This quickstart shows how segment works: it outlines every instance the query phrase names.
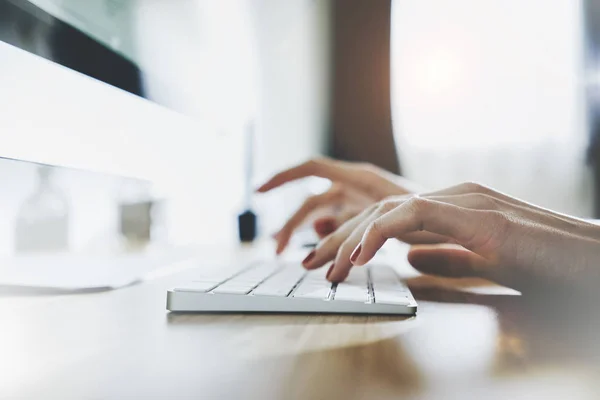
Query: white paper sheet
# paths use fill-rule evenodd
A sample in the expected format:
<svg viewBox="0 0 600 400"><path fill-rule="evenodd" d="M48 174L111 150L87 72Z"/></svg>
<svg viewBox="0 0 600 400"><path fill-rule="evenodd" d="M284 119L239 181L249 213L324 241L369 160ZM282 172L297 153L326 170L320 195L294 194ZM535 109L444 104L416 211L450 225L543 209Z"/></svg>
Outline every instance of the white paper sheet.
<svg viewBox="0 0 600 400"><path fill-rule="evenodd" d="M169 266L192 257L193 251L173 250L175 251L158 254L109 255L102 256L65 254L61 255L31 255L0 259L0 286L12 286L59 289L64 290L99 289L113 289L129 285L142 280L151 272L161 268Z"/></svg>

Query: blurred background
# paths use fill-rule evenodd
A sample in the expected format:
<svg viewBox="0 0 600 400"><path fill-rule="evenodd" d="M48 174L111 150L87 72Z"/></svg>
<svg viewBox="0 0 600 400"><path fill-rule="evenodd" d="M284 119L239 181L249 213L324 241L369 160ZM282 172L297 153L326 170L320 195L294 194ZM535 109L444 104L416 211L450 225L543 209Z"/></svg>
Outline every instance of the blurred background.
<svg viewBox="0 0 600 400"><path fill-rule="evenodd" d="M168 193L172 223L168 230L173 240L227 240L235 236L235 214L243 207L245 143L248 126L254 127L254 183L287 166L321 154L354 161L369 161L434 189L472 179L537 204L582 217L600 216L600 117L599 98L600 2L595 0L566 1L422 0L176 0L0 0L0 40L191 118L199 125L195 162L184 165L169 164L171 174L151 180L158 199ZM255 201L259 210L267 210L263 224L274 227L308 192L322 188L316 183L282 192L277 200L267 197ZM155 133L174 142L171 160L178 154L177 128ZM112 128L99 131L81 122L88 137L118 135ZM74 95L55 90L52 102L72 104ZM41 87L58 88L56 78L31 85L30 94ZM36 174L12 169L9 175L23 174L22 182L35 182ZM119 120L121 109L102 108L107 119ZM148 129L141 120L130 128ZM66 78L61 87L77 85ZM37 102L36 95L27 95L28 102ZM52 117L47 118L44 126L52 128ZM25 98L23 86L14 90ZM123 149L112 148L114 157Z"/></svg>

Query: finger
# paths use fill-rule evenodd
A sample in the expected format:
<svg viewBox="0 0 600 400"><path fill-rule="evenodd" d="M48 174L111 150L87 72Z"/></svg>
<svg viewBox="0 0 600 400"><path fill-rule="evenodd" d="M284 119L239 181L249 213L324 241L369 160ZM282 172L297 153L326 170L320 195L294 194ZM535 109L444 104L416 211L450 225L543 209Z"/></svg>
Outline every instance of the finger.
<svg viewBox="0 0 600 400"><path fill-rule="evenodd" d="M333 260L336 256L338 250L344 241L360 223L365 218L375 209L375 205L365 210L360 214L341 225L338 229L320 242L313 252L309 254L303 263L304 267L308 269L315 269L321 267L326 263Z"/></svg>
<svg viewBox="0 0 600 400"><path fill-rule="evenodd" d="M363 234L371 222L380 217L384 212L378 208L362 219L360 223L356 225L352 231L347 234L347 236L339 246L336 254L335 259L327 279L332 282L341 282L346 279L353 265L350 259L355 248L361 240Z"/></svg>
<svg viewBox="0 0 600 400"><path fill-rule="evenodd" d="M479 254L495 248L499 245L498 238L503 238L507 220L502 213L494 211L484 211L468 209L451 204L415 197L374 221L365 232L360 245L359 254L355 261L355 265L362 265L371 259L379 248L390 238L402 236L412 232L426 231L449 237L459 244Z"/></svg>
<svg viewBox="0 0 600 400"><path fill-rule="evenodd" d="M313 222L313 226L315 231L321 240L322 239L332 233L347 221L353 218L361 212L354 210L346 210L337 215L333 216L329 216L321 217L317 219Z"/></svg>
<svg viewBox="0 0 600 400"><path fill-rule="evenodd" d="M278 173L257 189L257 191L262 193L267 192L289 182L311 176L315 176L329 179L333 181L338 181L343 182L348 180L352 181L353 172L347 168L345 168L345 164L338 161L325 158L311 160Z"/></svg>
<svg viewBox="0 0 600 400"><path fill-rule="evenodd" d="M315 231L319 237L321 239L327 236L335 231L339 225L335 216L327 216L316 219L313 223L313 227Z"/></svg>
<svg viewBox="0 0 600 400"><path fill-rule="evenodd" d="M330 273L327 278L332 282L341 282L345 280L353 266L351 257L356 247L360 243L365 232L371 223L395 207L398 203L394 201L390 201L379 205L375 210L369 213L368 212L363 215L362 220L352 231L339 247ZM446 242L450 239L441 235L434 234L427 232L414 232L412 240L420 240L421 243L435 243Z"/></svg>
<svg viewBox="0 0 600 400"><path fill-rule="evenodd" d="M351 258L355 249L362 240L363 236L370 224L388 212L407 201L404 199L396 199L383 202L372 212L363 218L361 222L354 229L339 247L334 263L328 278L331 282L340 282L346 279L350 271L353 266ZM442 243L452 241L449 237L434 233L420 231L422 232L411 232L398 238L404 241L415 241L418 243ZM447 201L453 201L460 204L476 206L477 197L468 195L451 197Z"/></svg>
<svg viewBox="0 0 600 400"><path fill-rule="evenodd" d="M482 277L487 275L486 272L490 268L491 264L488 260L466 249L456 246L418 246L410 250L408 254L408 261L413 267L423 273L431 275L437 275L456 278L461 277Z"/></svg>
<svg viewBox="0 0 600 400"><path fill-rule="evenodd" d="M285 249L293 233L315 209L332 203L338 200L342 193L341 191L336 188L335 189L331 189L324 193L307 198L302 205L288 220L278 233L276 238L277 242L277 246L276 253L279 254Z"/></svg>
<svg viewBox="0 0 600 400"><path fill-rule="evenodd" d="M485 194L473 193L467 193L467 194L443 196L433 196L425 198L466 208L481 210L495 210L499 209L499 202L493 198ZM453 239L435 233L423 231L411 232L397 239L409 244L427 244L454 243ZM401 200L396 200L400 203L407 201L409 198Z"/></svg>
<svg viewBox="0 0 600 400"><path fill-rule="evenodd" d="M353 240L348 241L349 248L344 251L338 251L332 272L329 277L339 282L345 280L352 266L350 260L350 256L362 237L364 230L357 227L355 231L360 232L360 236ZM319 218L314 223L315 230L321 239L331 234L348 220L355 217L354 212L347 214L353 217L345 217L337 218L332 216ZM451 239L444 236L428 232L414 232L399 238L406 243L411 244L435 244L451 242ZM336 265L340 272L335 271ZM344 246L343 242L340 249Z"/></svg>
<svg viewBox="0 0 600 400"><path fill-rule="evenodd" d="M481 209L496 209L497 206L492 198L488 198L486 195L474 193L468 193L470 194L445 196L434 196L427 198L431 200L442 201L451 204L466 208ZM411 232L397 238L397 239L409 244L429 244L454 243L453 239L447 237L439 234L423 231ZM411 198L406 197L404 198L398 198L395 200L399 205Z"/></svg>
<svg viewBox="0 0 600 400"><path fill-rule="evenodd" d="M365 210L369 206L360 206L362 207L348 208L347 208L343 210L336 215L336 221L338 225L339 226L340 226L347 221L355 217Z"/></svg>
<svg viewBox="0 0 600 400"><path fill-rule="evenodd" d="M353 265L350 259L356 246L361 242L364 234L372 223L383 215L408 201L403 198L399 198L381 203L372 211L367 211L361 215L360 222L348 236L341 244L335 243L339 246L332 269L328 277L329 281L336 282L344 281ZM480 208L484 209L493 205L489 203L485 197L479 195L467 194L469 195L438 197L438 200L443 200L467 207ZM410 232L398 238L405 241L411 241L419 243L442 243L454 241L449 237L439 233L423 231L417 232ZM421 202L425 200L417 199L413 201Z"/></svg>

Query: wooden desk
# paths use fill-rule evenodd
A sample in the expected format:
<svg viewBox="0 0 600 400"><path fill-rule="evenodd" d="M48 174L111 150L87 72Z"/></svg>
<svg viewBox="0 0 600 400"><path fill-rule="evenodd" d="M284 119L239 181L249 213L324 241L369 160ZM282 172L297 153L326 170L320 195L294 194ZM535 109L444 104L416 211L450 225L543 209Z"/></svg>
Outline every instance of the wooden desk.
<svg viewBox="0 0 600 400"><path fill-rule="evenodd" d="M414 278L410 283L417 298L421 299L418 317L407 319L392 317L283 315L176 315L165 312L165 291L194 272L187 270L117 291L62 296L0 294L0 398L76 399L179 398L317 399L410 398L416 399L449 398L538 398L585 399L600 398L600 348L597 344L598 319L590 318L586 312L548 312L547 304L541 307L521 296L481 296L453 291L463 283L424 277Z"/></svg>

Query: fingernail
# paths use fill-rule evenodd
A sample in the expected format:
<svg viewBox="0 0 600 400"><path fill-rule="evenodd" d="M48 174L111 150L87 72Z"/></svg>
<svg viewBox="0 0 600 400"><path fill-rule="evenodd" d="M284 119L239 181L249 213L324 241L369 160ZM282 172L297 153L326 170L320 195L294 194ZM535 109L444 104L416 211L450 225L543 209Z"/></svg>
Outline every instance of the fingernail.
<svg viewBox="0 0 600 400"><path fill-rule="evenodd" d="M333 263L332 263L328 270L326 275L326 279L329 279L329 277L333 269L335 264Z"/></svg>
<svg viewBox="0 0 600 400"><path fill-rule="evenodd" d="M316 253L314 250L310 252L302 262L303 265L305 265L313 259Z"/></svg>
<svg viewBox="0 0 600 400"><path fill-rule="evenodd" d="M355 249L351 255L350 257L350 261L353 263L356 261L360 254L362 249L362 245L360 243Z"/></svg>
<svg viewBox="0 0 600 400"><path fill-rule="evenodd" d="M315 230L316 230L318 234L328 234L332 233L335 229L334 221L330 220L321 220L323 221L318 221L315 225Z"/></svg>

